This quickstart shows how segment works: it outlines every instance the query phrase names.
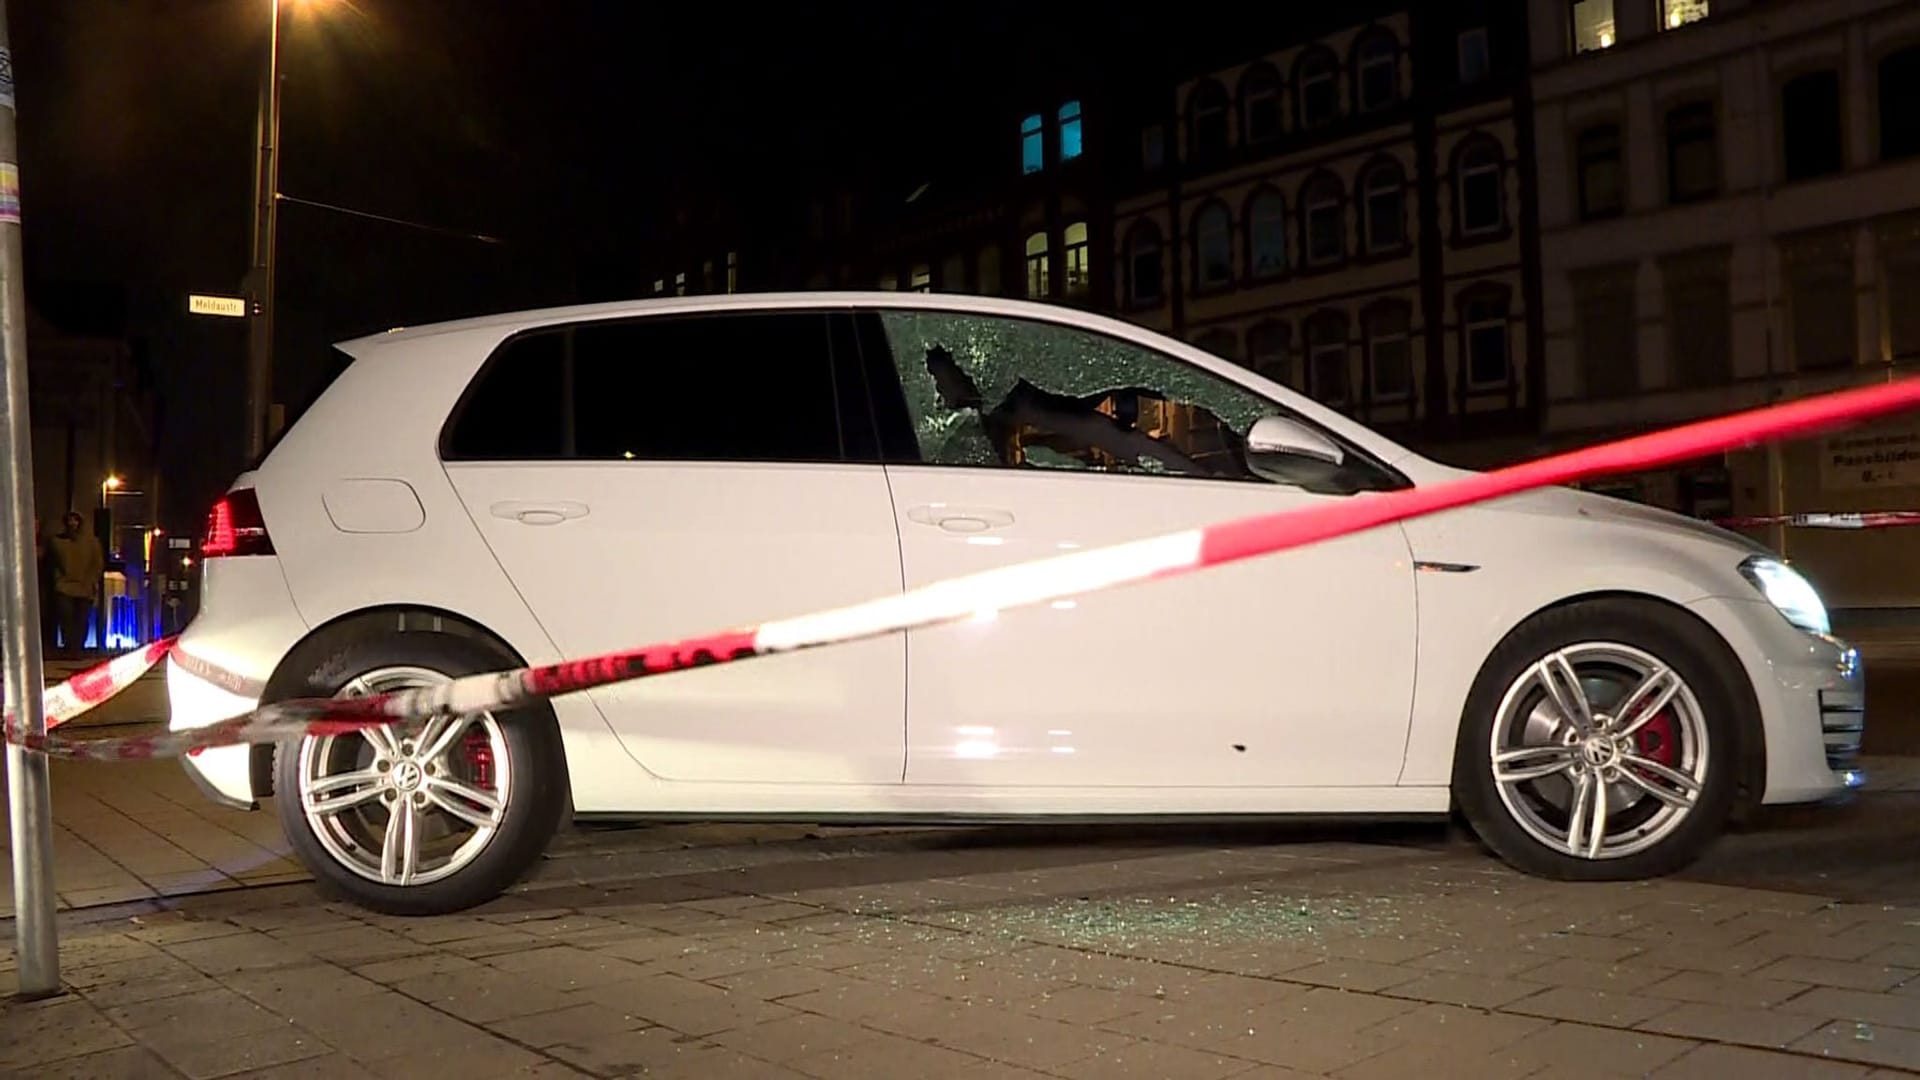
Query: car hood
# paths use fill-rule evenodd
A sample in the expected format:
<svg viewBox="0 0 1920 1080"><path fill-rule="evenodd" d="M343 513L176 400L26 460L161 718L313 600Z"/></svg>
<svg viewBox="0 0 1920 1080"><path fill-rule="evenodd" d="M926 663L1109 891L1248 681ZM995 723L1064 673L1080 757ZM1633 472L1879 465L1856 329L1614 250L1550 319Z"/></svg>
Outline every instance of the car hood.
<svg viewBox="0 0 1920 1080"><path fill-rule="evenodd" d="M1770 550L1748 537L1695 518L1618 498L1564 487L1550 487L1522 493L1488 504L1502 511L1535 514L1563 518L1582 517L1598 522L1655 535L1720 545L1747 553L1771 555ZM1470 471L1447 468L1448 478L1472 475Z"/></svg>

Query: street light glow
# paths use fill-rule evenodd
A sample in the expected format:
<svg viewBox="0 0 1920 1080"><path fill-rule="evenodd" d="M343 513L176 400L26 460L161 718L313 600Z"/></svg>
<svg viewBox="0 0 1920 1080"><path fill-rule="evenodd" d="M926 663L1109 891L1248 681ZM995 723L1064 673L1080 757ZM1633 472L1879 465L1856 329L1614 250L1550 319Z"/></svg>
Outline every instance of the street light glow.
<svg viewBox="0 0 1920 1080"><path fill-rule="evenodd" d="M103 487L108 490L117 490L123 485L124 481L116 475L109 475L103 482Z"/></svg>

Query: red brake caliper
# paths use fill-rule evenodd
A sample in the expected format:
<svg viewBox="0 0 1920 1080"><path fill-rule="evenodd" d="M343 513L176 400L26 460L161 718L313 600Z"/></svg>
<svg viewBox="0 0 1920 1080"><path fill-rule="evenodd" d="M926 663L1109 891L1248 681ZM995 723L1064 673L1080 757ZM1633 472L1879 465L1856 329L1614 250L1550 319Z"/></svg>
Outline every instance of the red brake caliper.
<svg viewBox="0 0 1920 1080"><path fill-rule="evenodd" d="M494 758L491 743L485 733L477 730L468 733L463 742L463 749L473 782L480 788L491 789L494 785Z"/></svg>
<svg viewBox="0 0 1920 1080"><path fill-rule="evenodd" d="M1639 755L1663 765L1674 768L1678 759L1678 748L1675 736L1672 715L1664 711L1651 719L1635 733L1636 750Z"/></svg>

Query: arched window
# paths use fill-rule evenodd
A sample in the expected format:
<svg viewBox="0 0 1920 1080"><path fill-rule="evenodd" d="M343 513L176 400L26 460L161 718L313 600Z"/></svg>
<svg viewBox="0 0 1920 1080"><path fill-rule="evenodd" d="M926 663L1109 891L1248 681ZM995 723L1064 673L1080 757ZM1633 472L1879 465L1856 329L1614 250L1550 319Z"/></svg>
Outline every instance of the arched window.
<svg viewBox="0 0 1920 1080"><path fill-rule="evenodd" d="M1363 314L1370 400L1374 402L1396 402L1410 400L1414 389L1410 328L1411 306L1403 300L1387 299L1371 304Z"/></svg>
<svg viewBox="0 0 1920 1080"><path fill-rule="evenodd" d="M1369 255L1395 251L1405 246L1407 233L1405 219L1405 173L1399 162L1391 158L1383 158L1368 166L1362 173L1357 198L1364 249Z"/></svg>
<svg viewBox="0 0 1920 1080"><path fill-rule="evenodd" d="M1044 166L1044 122L1042 116L1036 113L1028 115L1022 120L1020 129L1022 168L1023 174L1032 174L1041 171Z"/></svg>
<svg viewBox="0 0 1920 1080"><path fill-rule="evenodd" d="M1300 209L1303 221L1304 261L1310 266L1326 266L1340 263L1346 258L1344 193L1339 180L1333 174L1322 172L1307 181L1300 196Z"/></svg>
<svg viewBox="0 0 1920 1080"><path fill-rule="evenodd" d="M1399 44L1390 31L1381 28L1363 35L1354 49L1355 96L1359 112L1370 112L1388 107L1399 101Z"/></svg>
<svg viewBox="0 0 1920 1080"><path fill-rule="evenodd" d="M1283 385L1298 388L1290 356L1291 336L1289 324L1281 320L1268 319L1255 324L1246 335L1248 363L1256 372Z"/></svg>
<svg viewBox="0 0 1920 1080"><path fill-rule="evenodd" d="M1191 92L1188 101L1188 155L1190 159L1202 161L1218 157L1226 151L1229 138L1230 116L1228 95L1219 83L1209 79L1198 83Z"/></svg>
<svg viewBox="0 0 1920 1080"><path fill-rule="evenodd" d="M1082 297L1087 294L1090 284L1090 271L1089 230L1086 221L1071 222L1065 227L1063 251L1067 297Z"/></svg>
<svg viewBox="0 0 1920 1080"><path fill-rule="evenodd" d="M1457 300L1460 331L1460 350L1465 384L1469 390L1493 390L1508 387L1512 377L1510 349L1510 289L1495 283L1480 283L1462 291Z"/></svg>
<svg viewBox="0 0 1920 1080"><path fill-rule="evenodd" d="M1348 327L1345 313L1335 310L1325 310L1310 316L1305 325L1308 391L1312 397L1328 405L1343 405L1351 400L1348 369Z"/></svg>
<svg viewBox="0 0 1920 1080"><path fill-rule="evenodd" d="M1063 162L1079 157L1083 151L1082 117L1081 103L1077 100L1067 102L1058 108L1058 158Z"/></svg>
<svg viewBox="0 0 1920 1080"><path fill-rule="evenodd" d="M1287 270L1287 207L1284 197L1277 191L1267 186L1255 192L1248 201L1246 209L1246 223L1248 242L1249 274L1255 278L1271 277Z"/></svg>
<svg viewBox="0 0 1920 1080"><path fill-rule="evenodd" d="M1461 236L1470 237L1499 233L1506 227L1504 199L1504 158L1500 144L1489 136L1474 136L1462 142L1455 155L1454 172L1456 230Z"/></svg>
<svg viewBox="0 0 1920 1080"><path fill-rule="evenodd" d="M1881 160L1889 161L1920 155L1920 109L1915 109L1915 102L1920 100L1920 46L1911 46L1890 54L1881 60L1877 68L1878 93L1879 147Z"/></svg>
<svg viewBox="0 0 1920 1080"><path fill-rule="evenodd" d="M1026 295L1031 298L1043 298L1050 295L1049 239L1044 230L1029 235L1025 242Z"/></svg>
<svg viewBox="0 0 1920 1080"><path fill-rule="evenodd" d="M1194 241L1194 279L1197 287L1203 289L1223 287L1232 281L1232 224L1230 214L1225 204L1215 200L1203 205L1194 215L1192 226Z"/></svg>
<svg viewBox="0 0 1920 1080"><path fill-rule="evenodd" d="M1316 47L1304 52L1296 63L1294 77L1299 127L1304 131L1324 126L1339 118L1340 108L1339 63L1333 52L1323 47Z"/></svg>
<svg viewBox="0 0 1920 1080"><path fill-rule="evenodd" d="M1160 303L1163 297L1164 258L1162 237L1159 229L1151 220L1141 220L1135 224L1128 234L1127 249L1127 293L1129 301L1136 306L1148 306Z"/></svg>
<svg viewBox="0 0 1920 1080"><path fill-rule="evenodd" d="M1194 336L1192 343L1197 347L1215 356L1238 361L1238 342L1235 334L1230 331L1216 328L1202 331Z"/></svg>
<svg viewBox="0 0 1920 1080"><path fill-rule="evenodd" d="M1247 69L1241 80L1239 90L1242 115L1242 129L1249 144L1263 143L1279 137L1283 132L1282 111L1282 83L1278 72L1268 63L1256 63Z"/></svg>

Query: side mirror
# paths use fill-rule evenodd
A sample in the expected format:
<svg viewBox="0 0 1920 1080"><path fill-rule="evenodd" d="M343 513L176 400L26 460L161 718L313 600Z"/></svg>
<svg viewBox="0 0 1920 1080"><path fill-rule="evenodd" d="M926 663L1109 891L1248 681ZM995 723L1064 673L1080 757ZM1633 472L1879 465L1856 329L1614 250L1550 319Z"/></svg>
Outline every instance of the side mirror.
<svg viewBox="0 0 1920 1080"><path fill-rule="evenodd" d="M1308 462L1337 468L1343 464L1345 456L1341 448L1320 434L1292 420L1278 416L1267 416L1256 421L1249 431L1246 440L1247 454L1251 460L1268 459L1268 463L1284 466L1289 458L1296 463Z"/></svg>

